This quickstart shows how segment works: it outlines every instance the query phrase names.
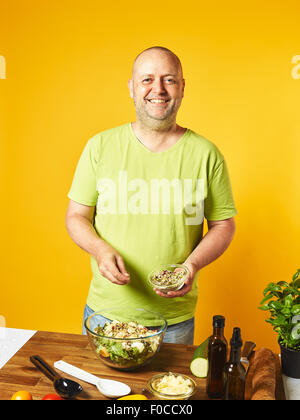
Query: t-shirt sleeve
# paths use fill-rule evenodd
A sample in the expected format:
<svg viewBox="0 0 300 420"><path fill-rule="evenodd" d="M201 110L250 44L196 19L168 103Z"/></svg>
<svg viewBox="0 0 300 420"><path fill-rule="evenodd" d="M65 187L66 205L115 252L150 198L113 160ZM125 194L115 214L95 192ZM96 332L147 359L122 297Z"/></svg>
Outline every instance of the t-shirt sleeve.
<svg viewBox="0 0 300 420"><path fill-rule="evenodd" d="M95 206L97 202L98 195L96 181L96 174L99 156L98 144L97 137L94 137L88 141L82 153L76 168L70 191L69 190L68 197L73 201L89 206Z"/></svg>
<svg viewBox="0 0 300 420"><path fill-rule="evenodd" d="M226 163L223 159L221 162L212 174L212 175L208 182L207 198L205 199L204 206L204 214L206 219L210 221L224 220L234 216L237 212L235 205L228 171Z"/></svg>

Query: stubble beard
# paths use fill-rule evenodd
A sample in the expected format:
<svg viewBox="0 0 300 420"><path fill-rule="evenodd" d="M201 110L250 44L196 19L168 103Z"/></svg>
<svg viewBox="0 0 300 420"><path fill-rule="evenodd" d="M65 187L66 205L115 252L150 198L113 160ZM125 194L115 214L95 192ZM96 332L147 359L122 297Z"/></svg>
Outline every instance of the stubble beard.
<svg viewBox="0 0 300 420"><path fill-rule="evenodd" d="M144 104L139 104L133 97L137 118L140 123L149 129L155 131L165 131L172 127L176 120L177 111L174 104L168 109L166 111L161 117L156 117L149 114L146 110Z"/></svg>

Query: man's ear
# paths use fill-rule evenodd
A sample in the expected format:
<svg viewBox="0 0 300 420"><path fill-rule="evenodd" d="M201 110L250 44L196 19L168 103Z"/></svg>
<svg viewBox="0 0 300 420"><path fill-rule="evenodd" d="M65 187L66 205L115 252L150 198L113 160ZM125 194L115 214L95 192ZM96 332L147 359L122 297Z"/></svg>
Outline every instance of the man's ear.
<svg viewBox="0 0 300 420"><path fill-rule="evenodd" d="M133 80L131 79L129 80L128 81L128 85L130 96L132 99L133 97Z"/></svg>

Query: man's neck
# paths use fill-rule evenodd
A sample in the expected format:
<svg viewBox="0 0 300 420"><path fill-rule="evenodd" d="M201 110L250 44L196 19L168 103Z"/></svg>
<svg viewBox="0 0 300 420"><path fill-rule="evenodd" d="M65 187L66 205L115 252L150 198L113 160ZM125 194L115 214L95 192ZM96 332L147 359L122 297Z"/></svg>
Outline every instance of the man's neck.
<svg viewBox="0 0 300 420"><path fill-rule="evenodd" d="M182 136L187 129L176 124L176 122L171 126L162 130L152 129L142 124L138 120L132 123L132 128L137 139L146 147L153 152L161 152L173 146Z"/></svg>

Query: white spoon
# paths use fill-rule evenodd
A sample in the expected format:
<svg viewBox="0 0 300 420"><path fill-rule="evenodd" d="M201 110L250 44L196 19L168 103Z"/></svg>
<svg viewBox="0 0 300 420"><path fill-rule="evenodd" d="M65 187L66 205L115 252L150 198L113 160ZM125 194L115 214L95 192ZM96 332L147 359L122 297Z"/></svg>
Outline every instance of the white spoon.
<svg viewBox="0 0 300 420"><path fill-rule="evenodd" d="M131 392L131 388L126 384L118 381L100 378L81 369L74 366L61 360L54 362L54 367L59 370L72 376L89 383L95 385L100 392L105 396L109 398L116 398L121 397L127 395Z"/></svg>

